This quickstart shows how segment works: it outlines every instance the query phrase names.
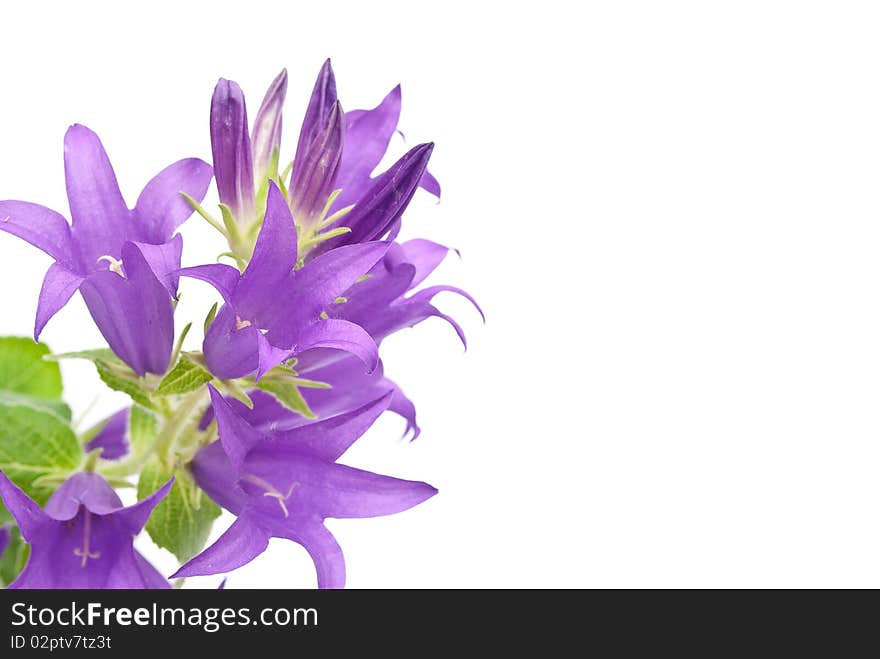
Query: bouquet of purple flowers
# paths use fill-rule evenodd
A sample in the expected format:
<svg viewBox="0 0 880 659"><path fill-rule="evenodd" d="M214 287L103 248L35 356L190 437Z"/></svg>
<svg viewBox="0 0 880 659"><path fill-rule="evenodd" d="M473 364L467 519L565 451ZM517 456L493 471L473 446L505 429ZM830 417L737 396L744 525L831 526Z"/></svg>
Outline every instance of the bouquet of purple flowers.
<svg viewBox="0 0 880 659"><path fill-rule="evenodd" d="M415 145L383 173L373 176L397 127L402 95L396 86L375 109L343 112L329 60L322 67L307 107L293 158L285 168L279 152L287 75L284 71L273 81L250 128L243 93L235 82L220 79L211 101L210 128L214 167L195 157L172 163L147 183L132 209L122 198L111 163L96 133L74 124L64 138L64 166L71 221L44 206L22 201L0 201L0 229L32 244L53 258L40 292L33 339L0 338L0 580L11 588L168 588L170 578L227 573L259 557L274 536L300 543L314 560L319 588L340 588L346 583L343 553L324 519L369 517L405 511L437 493L434 487L337 464L337 460L387 410L402 417L413 440L420 432L413 403L384 372L378 346L389 335L435 316L447 320L464 343L462 328L432 303L438 292L453 292L476 304L465 291L445 285L421 286L450 250L429 240L397 241L402 216L418 187L440 197L440 185L427 169L433 143ZM104 384L131 397L131 405L84 432L75 432L63 401L59 359L90 359ZM79 291L109 347L54 355L38 340L43 327ZM174 315L182 278L201 280L217 290L218 301L206 314L201 352L181 349L192 322L176 332ZM216 229L228 245L215 263L181 267L183 241L177 229L195 212ZM161 575L132 545L143 529L182 564L174 575ZM236 519L214 544L204 547L222 506ZM220 198L219 212L213 214L200 205L213 177ZM125 507L115 490L137 485L138 503Z"/></svg>

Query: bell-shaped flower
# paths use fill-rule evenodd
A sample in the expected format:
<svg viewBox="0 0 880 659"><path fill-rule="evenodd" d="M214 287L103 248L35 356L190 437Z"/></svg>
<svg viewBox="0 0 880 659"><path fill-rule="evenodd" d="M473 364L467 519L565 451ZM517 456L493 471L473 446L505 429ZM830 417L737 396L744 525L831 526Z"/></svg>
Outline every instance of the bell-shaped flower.
<svg viewBox="0 0 880 659"><path fill-rule="evenodd" d="M30 553L23 571L9 587L13 589L140 589L170 588L170 583L133 548L133 538L141 531L153 509L167 494L173 482L168 483L152 495L132 506L124 507L117 494L101 476L93 473L78 473L68 478L50 498L43 510L4 474L0 471L0 496L17 523L23 538L30 546Z"/></svg>
<svg viewBox="0 0 880 659"><path fill-rule="evenodd" d="M165 372L173 344L173 310L170 295L176 295L177 279L172 273L179 268L183 240L174 232L193 212L181 192L199 201L204 195L212 177L211 167L199 159L183 159L164 169L146 185L133 209L129 209L121 195L113 168L97 135L84 126L74 125L66 133L64 155L66 183L72 221L70 226L61 214L41 206L21 201L0 201L0 229L19 237L46 252L55 261L46 274L39 297L34 334L36 340L46 324L80 289L95 323L116 354L139 374Z"/></svg>
<svg viewBox="0 0 880 659"><path fill-rule="evenodd" d="M297 270L297 232L291 213L281 192L273 181L269 188L265 217L250 261L244 273L224 264L212 264L183 269L179 274L208 282L218 290L225 302L206 333L203 348L208 368L219 378L236 378L255 373L257 378L275 366L308 349L323 347L348 351L360 358L369 370L373 370L378 362L377 348L373 340L362 328L348 321L328 318L325 311L341 293L350 287L381 259L388 247L384 242L374 242L348 246L330 251Z"/></svg>
<svg viewBox="0 0 880 659"><path fill-rule="evenodd" d="M355 411L286 431L269 434L261 433L240 417L223 397L209 385L220 438L200 451L190 468L198 484L212 499L237 516L236 521L215 543L182 567L174 577L205 575L231 571L249 562L265 551L271 537L287 538L302 545L314 560L319 588L342 588L345 583L345 565L341 548L323 522L325 518L360 518L392 514L409 509L434 495L437 490L426 483L395 479L335 463L386 408L391 398L390 394Z"/></svg>

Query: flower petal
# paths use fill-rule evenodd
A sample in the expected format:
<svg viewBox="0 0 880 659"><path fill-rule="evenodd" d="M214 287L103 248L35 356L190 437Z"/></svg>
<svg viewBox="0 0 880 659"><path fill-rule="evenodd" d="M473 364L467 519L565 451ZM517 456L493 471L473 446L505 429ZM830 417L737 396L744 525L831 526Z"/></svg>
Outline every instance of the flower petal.
<svg viewBox="0 0 880 659"><path fill-rule="evenodd" d="M313 260L294 273L293 284L287 295L284 305L276 305L264 326L281 335L273 342L277 345L290 345L298 340L296 335L304 325L317 319L321 312L365 274L382 258L388 248L388 243L371 242L365 244L345 246L328 252Z"/></svg>
<svg viewBox="0 0 880 659"><path fill-rule="evenodd" d="M46 514L56 521L68 521L76 517L83 505L89 512L100 515L105 515L122 508L122 503L117 494L102 476L91 472L78 472L66 479L50 497L45 507Z"/></svg>
<svg viewBox="0 0 880 659"><path fill-rule="evenodd" d="M298 167L303 160L307 149L326 122L332 106L337 101L336 84L330 60L326 59L319 72L302 124L295 153L294 167Z"/></svg>
<svg viewBox="0 0 880 659"><path fill-rule="evenodd" d="M47 523L51 521L43 510L0 470L0 498L7 509L11 514L19 528L25 540L29 540Z"/></svg>
<svg viewBox="0 0 880 659"><path fill-rule="evenodd" d="M106 460L116 460L127 454L129 449L129 445L127 436L130 412L130 408L123 408L108 418L103 426L85 446L87 452L102 448L101 459Z"/></svg>
<svg viewBox="0 0 880 659"><path fill-rule="evenodd" d="M267 176L275 151L280 148L282 124L282 110L287 88L287 72L284 68L272 83L266 93L255 119L252 135L253 154L256 180L260 182Z"/></svg>
<svg viewBox="0 0 880 659"><path fill-rule="evenodd" d="M212 386L208 385L213 409L218 425L218 432L223 449L236 473L240 470L247 455L252 449L264 436L253 428L233 410L228 401Z"/></svg>
<svg viewBox="0 0 880 659"><path fill-rule="evenodd" d="M241 300L242 310L249 315L259 315L258 309L264 306L278 305L278 285L284 285L290 277L297 259L297 232L293 217L285 199L278 186L274 181L269 184L265 217L258 236L253 255L241 279L235 297L237 301Z"/></svg>
<svg viewBox="0 0 880 659"><path fill-rule="evenodd" d="M248 563L265 551L268 546L269 534L245 514L238 518L216 542L181 567L171 578L177 578L208 575L231 571Z"/></svg>
<svg viewBox="0 0 880 659"><path fill-rule="evenodd" d="M255 372L259 365L259 354L258 331L256 327L250 326L239 329L237 315L231 306L227 304L221 308L208 330L203 341L203 350L209 370L218 377L228 379L244 377Z"/></svg>
<svg viewBox="0 0 880 659"><path fill-rule="evenodd" d="M94 320L113 351L139 375L143 375L147 372L162 374L167 369L174 339L173 305L166 289L155 276L137 246L127 242L122 249L125 277L109 271L97 272L86 278L80 286L80 290Z"/></svg>
<svg viewBox="0 0 880 659"><path fill-rule="evenodd" d="M334 462L360 437L370 428L375 421L389 406L393 393L389 392L379 398L353 411L328 418L276 434L277 440L285 442L299 450L329 462Z"/></svg>
<svg viewBox="0 0 880 659"><path fill-rule="evenodd" d="M52 210L36 204L18 201L0 201L0 230L7 232L20 238L40 249L58 261L73 267L77 264L77 259L71 238L70 228L63 216Z"/></svg>
<svg viewBox="0 0 880 659"><path fill-rule="evenodd" d="M135 560L144 582L145 589L170 589L171 585L158 571L155 567L146 560L140 553L135 550L134 555Z"/></svg>
<svg viewBox="0 0 880 659"><path fill-rule="evenodd" d="M339 589L344 588L346 579L344 558L341 548L332 534L320 521L316 520L305 524L298 523L295 528L291 523L284 536L302 545L310 555L316 568L318 589Z"/></svg>
<svg viewBox="0 0 880 659"><path fill-rule="evenodd" d="M214 171L217 187L221 202L229 207L238 222L247 223L255 220L253 166L245 100L242 90L236 83L221 78L216 85L211 104L210 123Z"/></svg>
<svg viewBox="0 0 880 659"><path fill-rule="evenodd" d="M324 124L308 145L292 172L290 190L295 216L302 225L311 226L317 221L329 195L333 192L342 155L344 134L344 114L338 101L332 105Z"/></svg>
<svg viewBox="0 0 880 659"><path fill-rule="evenodd" d="M324 242L315 249L317 253L340 245L360 243L381 238L390 231L405 210L417 188L420 179L426 168L434 146L431 142L416 146L399 159L389 170L377 178L356 204L353 210L340 220L341 224L350 228L350 232Z"/></svg>
<svg viewBox="0 0 880 659"><path fill-rule="evenodd" d="M240 273L236 268L223 264L205 264L207 265L195 266L181 269L175 274L200 280L212 285L221 295L227 304L231 303L232 299L240 278Z"/></svg>
<svg viewBox="0 0 880 659"><path fill-rule="evenodd" d="M108 254L117 257L125 241L136 237L136 226L120 192L114 171L100 140L94 132L82 125L72 125L65 136L64 156L66 184L72 219L72 236L78 247L85 266L92 271L99 256Z"/></svg>
<svg viewBox="0 0 880 659"><path fill-rule="evenodd" d="M331 469L326 470L323 486L325 494L322 498L322 516L338 518L362 518L393 514L406 510L426 500L437 493L436 489L424 482L409 481L381 475L343 465L333 465Z"/></svg>
<svg viewBox="0 0 880 659"><path fill-rule="evenodd" d="M58 262L51 266L45 275L39 298L35 322L34 337L35 341L39 340L39 336L47 323L60 309L64 307L83 282L83 277L72 272Z"/></svg>
<svg viewBox="0 0 880 659"><path fill-rule="evenodd" d="M401 107L401 90L399 84L387 95L378 106L370 110L354 110L346 114L345 147L338 175L338 186L343 190L334 203L332 212L357 202L370 187L372 173L379 164L385 154L398 123Z"/></svg>
<svg viewBox="0 0 880 659"><path fill-rule="evenodd" d="M173 477L155 492L132 506L126 507L119 510L114 515L119 521L128 531L133 536L138 534L144 527L150 515L155 508L168 494L174 483L174 477Z"/></svg>
<svg viewBox="0 0 880 659"><path fill-rule="evenodd" d="M403 256L402 260L413 265L416 271L409 288L414 288L424 281L440 264L450 252L449 248L429 240L421 239L413 239L400 245Z"/></svg>
<svg viewBox="0 0 880 659"><path fill-rule="evenodd" d="M194 209L180 193L185 193L199 203L204 198L213 175L212 167L198 158L188 158L176 162L159 172L145 187L141 193L134 210L136 221L142 225L141 229L148 242L157 243L166 243L178 227L192 215Z"/></svg>
<svg viewBox="0 0 880 659"><path fill-rule="evenodd" d="M299 335L298 342L294 349L294 353L314 348L330 348L348 352L359 358L371 373L378 364L378 349L375 342L369 334L360 326L344 320L334 319L329 319L316 322L306 327Z"/></svg>
<svg viewBox="0 0 880 659"><path fill-rule="evenodd" d="M134 242L153 272L166 289L171 297L177 299L178 294L179 274L183 245L182 235L177 234L168 243L157 244Z"/></svg>

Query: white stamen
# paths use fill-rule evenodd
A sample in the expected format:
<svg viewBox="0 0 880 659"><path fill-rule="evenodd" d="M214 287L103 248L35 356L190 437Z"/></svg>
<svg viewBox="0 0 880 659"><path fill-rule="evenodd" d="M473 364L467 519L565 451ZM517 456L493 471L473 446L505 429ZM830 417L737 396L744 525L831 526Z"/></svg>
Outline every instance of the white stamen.
<svg viewBox="0 0 880 659"><path fill-rule="evenodd" d="M285 518L289 518L289 512L286 503L291 496L296 487L301 484L298 482L293 482L289 488L286 496L280 492L270 483L261 477L251 474L246 473L241 476L241 479L252 483L265 490L263 496L273 498L278 501Z"/></svg>
<svg viewBox="0 0 880 659"><path fill-rule="evenodd" d="M248 327L252 326L251 321L247 320L242 320L240 316L236 315L236 330L241 330Z"/></svg>
<svg viewBox="0 0 880 659"><path fill-rule="evenodd" d="M91 514L87 509L84 513L83 547L74 549L74 555L82 558L81 567L85 568L89 559L96 559L100 558L101 554L98 550L94 552L90 551Z"/></svg>
<svg viewBox="0 0 880 659"><path fill-rule="evenodd" d="M96 262L98 263L105 261L109 263L108 270L113 272L123 277L125 276L123 270L123 261L112 256L108 255L104 255L99 257Z"/></svg>

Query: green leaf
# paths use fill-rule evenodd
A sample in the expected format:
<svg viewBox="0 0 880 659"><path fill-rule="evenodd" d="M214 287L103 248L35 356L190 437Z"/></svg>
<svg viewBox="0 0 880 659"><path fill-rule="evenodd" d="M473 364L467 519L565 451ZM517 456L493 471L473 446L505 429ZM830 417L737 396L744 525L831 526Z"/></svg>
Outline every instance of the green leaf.
<svg viewBox="0 0 880 659"><path fill-rule="evenodd" d="M27 406L42 412L48 412L55 415L64 421L69 423L71 419L71 410L63 401L46 398L39 398L25 395L0 389L0 404Z"/></svg>
<svg viewBox="0 0 880 659"><path fill-rule="evenodd" d="M121 360L108 348L99 348L95 349L55 354L48 354L43 357L44 360L50 362L56 362L67 359L82 359L94 362L98 360L116 364L122 364Z"/></svg>
<svg viewBox="0 0 880 659"><path fill-rule="evenodd" d="M156 407L149 394L144 388L140 379L126 367L121 366L98 359L95 364L99 377L109 388L125 393L131 397L133 401L145 407L152 409Z"/></svg>
<svg viewBox="0 0 880 659"><path fill-rule="evenodd" d="M183 468L169 470L157 460L153 460L146 466L141 474L138 485L138 498L142 499L150 495L164 485L174 475L175 482L169 493L153 512L146 525L146 530L157 545L171 551L182 564L203 550L214 521L221 513L219 506L207 497L197 486L188 472Z"/></svg>
<svg viewBox="0 0 880 659"><path fill-rule="evenodd" d="M182 394L194 391L211 380L213 376L206 370L187 357L187 355L183 355L172 370L161 382L156 393L162 395Z"/></svg>
<svg viewBox="0 0 880 659"><path fill-rule="evenodd" d="M29 553L29 547L23 540L17 527L13 526L10 532L10 540L5 552L0 557L0 587L8 586L20 573L24 567Z"/></svg>
<svg viewBox="0 0 880 659"><path fill-rule="evenodd" d="M129 415L129 434L131 454L135 456L143 455L151 449L158 434L158 422L156 417L153 413L146 409L137 405L133 405Z"/></svg>
<svg viewBox="0 0 880 659"><path fill-rule="evenodd" d="M0 389L41 398L60 399L62 392L62 380L58 365L44 361L43 357L49 353L48 347L41 343L36 343L29 338L19 337L1 337L0 342Z"/></svg>
<svg viewBox="0 0 880 659"><path fill-rule="evenodd" d="M63 477L78 468L83 456L81 446L75 434L66 422L53 413L25 403L8 400L0 403L0 469L34 499L43 504L52 491L34 484L36 480L50 476Z"/></svg>
<svg viewBox="0 0 880 659"><path fill-rule="evenodd" d="M283 405L289 409L302 415L308 418L315 418L315 414L310 409L296 384L292 378L281 376L272 376L266 375L260 381L255 384L257 388L270 394L274 397Z"/></svg>

